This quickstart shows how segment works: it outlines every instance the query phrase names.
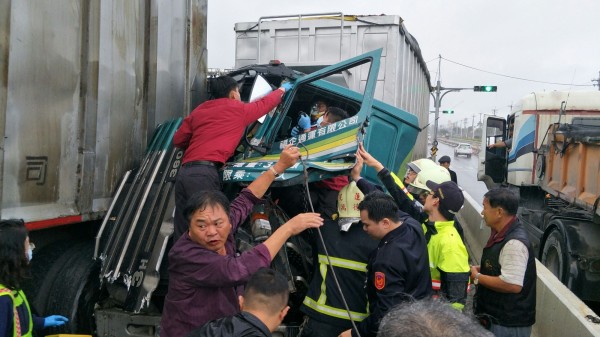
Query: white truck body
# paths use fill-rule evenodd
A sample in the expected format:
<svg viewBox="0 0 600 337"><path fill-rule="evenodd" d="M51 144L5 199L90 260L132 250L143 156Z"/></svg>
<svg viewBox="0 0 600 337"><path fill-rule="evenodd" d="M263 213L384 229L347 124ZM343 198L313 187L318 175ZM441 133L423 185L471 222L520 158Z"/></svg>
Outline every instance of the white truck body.
<svg viewBox="0 0 600 337"><path fill-rule="evenodd" d="M517 186L538 184L538 178L535 173L537 163L535 154L532 150L538 148L548 136L547 133L551 124L559 122L568 124L576 117L600 117L600 92L596 91L575 92L557 91L532 93L524 97L518 105L514 106L511 114L514 118L514 128L513 143L508 155L507 183ZM565 114L559 117L562 102L565 102Z"/></svg>

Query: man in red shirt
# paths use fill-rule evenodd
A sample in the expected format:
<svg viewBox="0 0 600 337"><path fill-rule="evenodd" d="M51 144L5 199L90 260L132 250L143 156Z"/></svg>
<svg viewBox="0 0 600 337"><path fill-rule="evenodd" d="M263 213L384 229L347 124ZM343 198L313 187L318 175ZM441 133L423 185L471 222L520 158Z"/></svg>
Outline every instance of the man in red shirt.
<svg viewBox="0 0 600 337"><path fill-rule="evenodd" d="M221 182L218 170L233 154L246 127L273 109L280 103L285 92L293 87L291 83L284 83L281 87L262 98L250 103L241 102L238 84L232 77L222 76L211 81L211 90L215 99L204 102L192 111L190 115L183 120L182 124L173 137L173 144L177 147L185 149L182 166L177 175L175 186L175 197L174 238L175 242L187 229L189 225L182 213L187 201L194 193L204 190L221 190Z"/></svg>

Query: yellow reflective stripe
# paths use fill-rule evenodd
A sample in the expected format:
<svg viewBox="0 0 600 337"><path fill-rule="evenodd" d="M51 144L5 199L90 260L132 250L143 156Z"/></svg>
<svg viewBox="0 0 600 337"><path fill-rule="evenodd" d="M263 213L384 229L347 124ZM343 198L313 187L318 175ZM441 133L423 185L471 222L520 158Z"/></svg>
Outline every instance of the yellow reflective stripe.
<svg viewBox="0 0 600 337"><path fill-rule="evenodd" d="M315 302L314 300L306 296L303 302L303 304L312 309L318 312L326 315L342 319L350 320L348 316L348 312L346 310L333 307L323 304ZM363 320L368 317L368 313L362 313L350 311L350 314L353 320L359 322Z"/></svg>
<svg viewBox="0 0 600 337"><path fill-rule="evenodd" d="M359 271L366 273L366 269L367 265L366 263L357 262L352 260L338 258L334 257L330 257L331 263L333 266L338 267ZM329 265L329 260L328 262L327 256L319 254L318 256L318 260L322 267L324 265Z"/></svg>
<svg viewBox="0 0 600 337"><path fill-rule="evenodd" d="M319 303L323 304L325 303L327 298L326 291L326 282L327 270L328 268L326 264L320 264L320 271L322 278L321 290L320 295L318 301Z"/></svg>
<svg viewBox="0 0 600 337"><path fill-rule="evenodd" d="M402 181L402 180L397 177L395 173L391 172L390 173L395 182L404 192L411 201L415 199L414 198L408 191Z"/></svg>

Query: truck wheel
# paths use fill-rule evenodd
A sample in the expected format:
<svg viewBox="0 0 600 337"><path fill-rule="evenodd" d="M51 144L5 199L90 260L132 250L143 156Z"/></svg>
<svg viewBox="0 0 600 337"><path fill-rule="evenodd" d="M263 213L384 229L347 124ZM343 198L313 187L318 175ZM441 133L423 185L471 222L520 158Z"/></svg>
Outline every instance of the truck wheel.
<svg viewBox="0 0 600 337"><path fill-rule="evenodd" d="M568 261L566 241L562 233L558 230L554 228L548 237L544 245L541 261L561 282L565 283L566 279Z"/></svg>
<svg viewBox="0 0 600 337"><path fill-rule="evenodd" d="M38 289L37 293L33 301L40 315L60 314L69 318L69 323L59 328L48 329L55 333L64 332L90 334L95 330L94 317L94 307L100 297L99 282L99 269L96 263L92 260L93 252L93 242L83 242L74 244L66 245L67 249L57 249L62 253L49 265L37 265L38 271L33 275L44 275L33 282Z"/></svg>

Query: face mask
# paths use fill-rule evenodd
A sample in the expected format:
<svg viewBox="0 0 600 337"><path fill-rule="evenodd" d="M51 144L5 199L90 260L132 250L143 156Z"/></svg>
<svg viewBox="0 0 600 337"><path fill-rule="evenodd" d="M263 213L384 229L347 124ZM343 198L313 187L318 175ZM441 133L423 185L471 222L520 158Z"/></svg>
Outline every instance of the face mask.
<svg viewBox="0 0 600 337"><path fill-rule="evenodd" d="M32 248L30 246L27 253L28 261L31 261L32 260L33 252Z"/></svg>

